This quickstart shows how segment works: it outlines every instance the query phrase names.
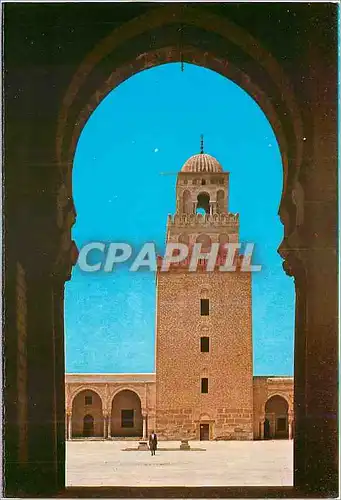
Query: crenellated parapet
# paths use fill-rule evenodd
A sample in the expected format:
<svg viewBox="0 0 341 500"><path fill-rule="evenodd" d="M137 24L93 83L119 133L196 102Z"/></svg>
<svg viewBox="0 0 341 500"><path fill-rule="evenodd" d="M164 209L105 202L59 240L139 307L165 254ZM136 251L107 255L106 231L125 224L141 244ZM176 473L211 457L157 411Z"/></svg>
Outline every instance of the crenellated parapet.
<svg viewBox="0 0 341 500"><path fill-rule="evenodd" d="M175 226L180 227L197 226L201 226L202 228L215 226L222 228L224 227L230 229L238 229L239 225L239 214L227 213L223 214L182 214L168 215L167 227Z"/></svg>

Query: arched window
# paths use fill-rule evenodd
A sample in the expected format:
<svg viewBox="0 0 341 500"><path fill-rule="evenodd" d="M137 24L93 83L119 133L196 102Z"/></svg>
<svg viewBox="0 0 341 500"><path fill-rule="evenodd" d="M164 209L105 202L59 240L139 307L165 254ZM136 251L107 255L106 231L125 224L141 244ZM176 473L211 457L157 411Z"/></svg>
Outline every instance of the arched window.
<svg viewBox="0 0 341 500"><path fill-rule="evenodd" d="M183 201L182 206L182 213L188 214L192 213L192 206L191 195L189 191L187 190L186 189L183 193L183 197L182 198Z"/></svg>
<svg viewBox="0 0 341 500"><path fill-rule="evenodd" d="M207 215L208 214L210 213L210 197L208 193L204 192L199 194L197 198L197 214L199 209L203 209Z"/></svg>
<svg viewBox="0 0 341 500"><path fill-rule="evenodd" d="M229 235L225 234L221 234L220 236L219 234L219 249L222 254L224 254L227 250L227 244L228 244L230 240Z"/></svg>

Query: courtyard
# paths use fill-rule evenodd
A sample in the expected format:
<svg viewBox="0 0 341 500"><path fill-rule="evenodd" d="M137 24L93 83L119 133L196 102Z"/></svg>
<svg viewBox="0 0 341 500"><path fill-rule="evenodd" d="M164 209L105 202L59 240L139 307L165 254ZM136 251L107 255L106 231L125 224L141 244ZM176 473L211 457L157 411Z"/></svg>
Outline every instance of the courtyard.
<svg viewBox="0 0 341 500"><path fill-rule="evenodd" d="M206 451L183 451L179 449L180 442L160 442L156 456L152 457L148 451L122 451L127 448L137 448L137 441L67 441L66 486L239 486L291 486L293 482L293 440L245 441L190 441L190 447L204 450ZM162 451L163 448L175 448L171 451Z"/></svg>

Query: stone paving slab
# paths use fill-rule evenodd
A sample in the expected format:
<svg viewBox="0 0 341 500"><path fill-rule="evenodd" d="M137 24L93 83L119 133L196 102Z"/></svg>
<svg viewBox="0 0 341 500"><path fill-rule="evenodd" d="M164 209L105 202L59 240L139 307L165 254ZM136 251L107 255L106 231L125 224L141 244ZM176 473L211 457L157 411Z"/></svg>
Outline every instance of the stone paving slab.
<svg viewBox="0 0 341 500"><path fill-rule="evenodd" d="M204 442L206 450L198 452L181 450L169 452L157 451L155 456L137 451L123 452L128 442L113 441L67 442L67 459L66 482L67 486L293 486L293 442L286 440L277 441L234 441ZM161 442L160 446L179 448L180 442ZM203 442L190 441L191 447L201 447Z"/></svg>

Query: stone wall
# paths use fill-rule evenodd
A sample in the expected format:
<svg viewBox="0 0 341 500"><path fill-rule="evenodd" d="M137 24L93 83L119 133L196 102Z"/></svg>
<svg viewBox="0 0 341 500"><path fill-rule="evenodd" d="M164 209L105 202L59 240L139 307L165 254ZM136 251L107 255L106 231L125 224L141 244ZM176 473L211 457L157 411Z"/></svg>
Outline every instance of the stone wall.
<svg viewBox="0 0 341 500"><path fill-rule="evenodd" d="M113 393L118 394L122 393L127 387L127 380L135 378L135 383L131 384L136 394L139 393L143 402L142 415L146 420L146 433L155 430L161 439L177 440L184 439L200 440L200 425L204 423L210 426L210 439L223 440L243 440L262 439L261 427L264 423L266 402L273 396L277 395L283 397L288 403L288 418L292 426L292 438L294 433L293 422L293 377L275 377L257 376L253 377L253 413L246 408L238 409L230 407L215 406L213 410L205 413L202 408L175 407L164 410L158 409L157 413L158 419L156 426L156 385L155 374L90 374L86 375L68 374L66 378L67 393L71 391L75 392L74 401L78 397L90 393L86 388L91 391L95 388L102 395L103 409L103 415L105 415L106 400L103 393L105 386L95 383L95 379L100 380L105 377L107 381L107 391L109 395ZM72 411L73 428L78 434L73 420L78 416ZM74 381L79 376L82 383L77 385ZM140 424L140 433L138 437L142 437L143 430ZM103 424L99 435L104 436ZM143 394L147 398L143 401ZM82 412L82 419L86 413Z"/></svg>
<svg viewBox="0 0 341 500"><path fill-rule="evenodd" d="M252 439L252 424L253 402L251 307L251 285L249 273L243 272L201 272L191 273L172 271L157 274L157 298L156 389L156 419L160 437L179 439L179 434L185 433L189 438L198 438L200 422L211 422L213 437L238 438ZM200 298L208 298L210 302L210 312L208 316L200 316ZM204 354L200 350L200 336L208 336L210 340L210 352ZM202 377L208 378L208 394L201 394L200 381Z"/></svg>

